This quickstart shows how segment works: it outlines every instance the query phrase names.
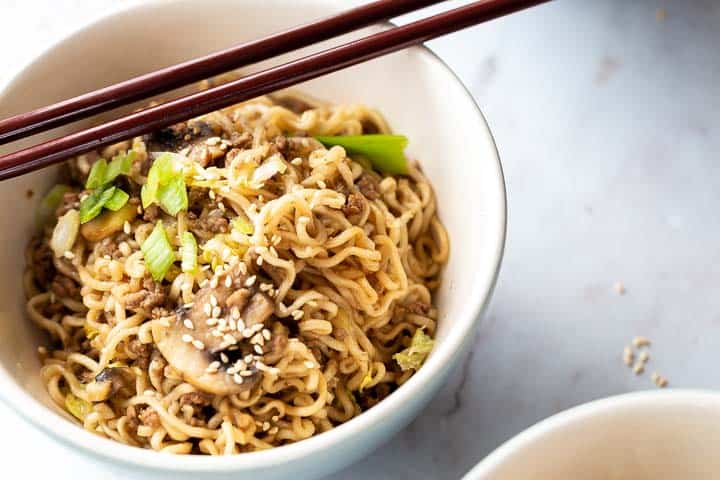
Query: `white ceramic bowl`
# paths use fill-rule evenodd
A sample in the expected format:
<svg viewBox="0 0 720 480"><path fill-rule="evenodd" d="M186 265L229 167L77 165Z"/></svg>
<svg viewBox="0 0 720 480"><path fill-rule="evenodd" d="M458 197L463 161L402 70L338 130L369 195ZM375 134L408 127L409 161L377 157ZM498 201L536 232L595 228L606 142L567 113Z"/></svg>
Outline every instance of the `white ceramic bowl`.
<svg viewBox="0 0 720 480"><path fill-rule="evenodd" d="M450 233L452 252L437 300L441 314L435 350L421 370L387 399L352 421L302 442L266 451L222 458L202 456L173 456L130 447L94 436L62 417L53 407L38 377L39 363L35 355L40 335L23 314L21 275L24 266L23 249L33 230L33 211L40 195L27 199L24 193L29 189L42 194L54 180L54 171L48 170L0 184L0 203L7 207L0 212L0 266L3 272L0 296L0 397L30 422L72 448L104 460L111 465L165 477L170 471L177 478L196 478L199 472L206 478L280 478L291 474L304 479L332 472L364 456L406 425L438 390L472 338L479 317L490 296L502 257L505 229L505 198L503 178L494 143L483 117L463 85L441 61L424 48L412 48L299 86L316 97L338 102L360 101L382 110L395 130L410 136L409 154L420 159L437 192L440 213ZM0 93L0 117L16 113L268 33L346 8L348 3L317 0L304 0L300 9L296 0L210 0L206 1L182 0L143 4L103 18L54 45L17 75ZM388 26L377 26L368 30L375 31Z"/></svg>
<svg viewBox="0 0 720 480"><path fill-rule="evenodd" d="M720 440L720 393L678 390L631 393L588 403L553 416L535 425L507 442L487 457L465 476L464 480L651 480L662 479L709 480L720 478L720 457L717 453Z"/></svg>

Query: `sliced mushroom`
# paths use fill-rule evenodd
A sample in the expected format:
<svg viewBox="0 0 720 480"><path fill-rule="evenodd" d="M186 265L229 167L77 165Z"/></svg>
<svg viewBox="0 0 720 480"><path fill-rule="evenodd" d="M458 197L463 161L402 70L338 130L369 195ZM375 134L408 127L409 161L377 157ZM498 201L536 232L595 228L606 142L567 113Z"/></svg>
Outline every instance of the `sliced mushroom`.
<svg viewBox="0 0 720 480"><path fill-rule="evenodd" d="M97 402L104 401L121 389L126 384L126 380L123 374L122 368L111 367L107 367L100 372L95 378L93 382L89 383L86 388L90 401Z"/></svg>
<svg viewBox="0 0 720 480"><path fill-rule="evenodd" d="M240 358L254 351L249 339L244 336L242 328L227 328L222 331L218 327L218 323L237 326L237 320L231 313L237 308L245 328L264 323L272 316L274 309L273 303L267 295L254 288L244 287L247 277L234 269L230 272L216 276L217 282L200 289L196 294L191 309L177 309L175 316L153 321L152 332L155 343L169 364L181 373L186 381L202 391L220 395L239 393L252 389L260 380L261 374L252 365L248 367L250 375L242 376L242 380L226 371L230 364L222 364L219 360L225 357ZM219 370L210 366L218 361Z"/></svg>

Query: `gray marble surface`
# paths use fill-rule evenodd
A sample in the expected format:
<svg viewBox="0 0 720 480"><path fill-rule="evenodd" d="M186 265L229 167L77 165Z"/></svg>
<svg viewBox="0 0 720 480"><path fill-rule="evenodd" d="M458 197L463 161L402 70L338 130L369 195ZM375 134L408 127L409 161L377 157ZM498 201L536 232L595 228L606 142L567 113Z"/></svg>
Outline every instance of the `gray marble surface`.
<svg viewBox="0 0 720 480"><path fill-rule="evenodd" d="M623 346L635 335L643 334L654 340L649 370L664 373L675 388L712 388L720 384L720 372L712 369L718 349L714 330L720 326L720 177L718 117L720 103L719 4L711 0L559 0L550 4L433 42L432 46L460 74L483 108L498 143L507 178L509 202L509 227L506 257L494 299L469 356L444 389L414 423L377 452L331 478L416 479L456 479L499 444L539 420L564 409L600 397L654 387L648 374L637 378L620 361ZM0 0L1 81L49 41L114 3L110 0ZM53 478L108 478L100 467L68 454L0 407L0 424L18 434L0 437L3 460L34 478L52 470ZM47 457L43 462L30 462L40 447ZM612 286L621 280L628 291L620 296ZM63 458L62 470L50 457ZM658 8L667 12L664 19L658 18Z"/></svg>

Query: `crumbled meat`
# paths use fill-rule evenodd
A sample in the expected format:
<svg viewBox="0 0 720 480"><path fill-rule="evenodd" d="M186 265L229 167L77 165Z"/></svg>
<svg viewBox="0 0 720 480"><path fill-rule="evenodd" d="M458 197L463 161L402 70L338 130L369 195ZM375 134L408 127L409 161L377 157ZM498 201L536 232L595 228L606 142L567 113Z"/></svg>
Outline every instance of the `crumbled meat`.
<svg viewBox="0 0 720 480"><path fill-rule="evenodd" d="M149 427L153 428L157 428L161 426L160 418L156 411L150 407L145 407L138 416L142 424Z"/></svg>
<svg viewBox="0 0 720 480"><path fill-rule="evenodd" d="M164 307L154 307L151 311L151 316L153 319L157 319L171 316L173 312L170 310Z"/></svg>
<svg viewBox="0 0 720 480"><path fill-rule="evenodd" d="M147 222L154 222L158 219L160 215L160 210L157 204L152 204L143 210L143 219Z"/></svg>
<svg viewBox="0 0 720 480"><path fill-rule="evenodd" d="M312 137L301 137L296 135L292 137L277 137L272 143L275 149L285 157L286 159L291 160L297 157L305 158L313 151L323 148L322 144Z"/></svg>
<svg viewBox="0 0 720 480"><path fill-rule="evenodd" d="M199 216L188 214L188 229L191 230L194 234L202 239L208 239L219 233L227 233L229 230L229 222L220 209L214 209L209 211L205 210Z"/></svg>
<svg viewBox="0 0 720 480"><path fill-rule="evenodd" d="M127 309L136 311L140 309L148 311L152 311L155 307L159 307L164 305L167 299L167 294L161 285L153 281L146 278L143 283L144 288L136 292L130 293L125 296L125 305Z"/></svg>
<svg viewBox="0 0 720 480"><path fill-rule="evenodd" d="M312 105L296 97L295 97L289 95L285 96L275 96L271 99L278 105L298 114L301 114L306 111L313 109Z"/></svg>
<svg viewBox="0 0 720 480"><path fill-rule="evenodd" d="M181 395L179 398L179 402L180 406L189 405L201 408L210 405L211 400L209 396L199 392L192 392Z"/></svg>
<svg viewBox="0 0 720 480"><path fill-rule="evenodd" d="M96 247L96 251L97 255L103 257L107 255L113 258L119 258L123 255L119 250L118 245L113 239L108 237L103 239Z"/></svg>
<svg viewBox="0 0 720 480"><path fill-rule="evenodd" d="M57 296L61 298L80 298L80 289L73 279L61 274L56 274L51 284L50 289Z"/></svg>
<svg viewBox="0 0 720 480"><path fill-rule="evenodd" d="M79 209L80 199L79 201L80 194L75 192L66 192L63 196L62 200L60 204L56 210L55 214L58 218L65 214L68 211L72 209Z"/></svg>
<svg viewBox="0 0 720 480"><path fill-rule="evenodd" d="M364 196L358 193L351 193L347 198L346 202L342 209L343 213L348 217L359 214L363 212L365 208L365 203L366 201Z"/></svg>
<svg viewBox="0 0 720 480"><path fill-rule="evenodd" d="M419 301L413 301L403 307L409 312L420 315L427 315L431 309L431 305L425 302Z"/></svg>
<svg viewBox="0 0 720 480"><path fill-rule="evenodd" d="M367 173L363 173L356 182L357 187L364 196L370 200L374 200L380 198L380 191L379 184L376 178L371 175Z"/></svg>
<svg viewBox="0 0 720 480"><path fill-rule="evenodd" d="M153 348L151 344L143 344L139 339L135 338L128 343L128 349L136 358L136 362L138 366L143 370L147 369L149 365L150 357L153 351Z"/></svg>
<svg viewBox="0 0 720 480"><path fill-rule="evenodd" d="M53 253L48 244L48 242L44 242L41 237L37 237L31 242L32 260L32 268L37 286L46 290L56 273L56 269L53 262Z"/></svg>

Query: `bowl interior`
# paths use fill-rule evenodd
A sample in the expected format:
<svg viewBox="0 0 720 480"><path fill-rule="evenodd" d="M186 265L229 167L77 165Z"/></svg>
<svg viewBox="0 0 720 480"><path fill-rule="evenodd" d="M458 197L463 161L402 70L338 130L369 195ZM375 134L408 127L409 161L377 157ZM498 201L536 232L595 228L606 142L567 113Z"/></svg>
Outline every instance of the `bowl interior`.
<svg viewBox="0 0 720 480"><path fill-rule="evenodd" d="M427 365L403 388L414 389L448 369L461 343L468 338L482 305L486 302L496 275L504 239L504 192L502 176L491 136L474 103L446 67L426 50L414 48L310 81L297 87L316 97L334 102L361 102L381 110L394 130L410 137L409 156L419 159L435 188L441 217L450 232L452 254L436 299L441 313L437 347ZM124 11L88 27L58 44L24 70L0 95L0 117L19 112L95 88L315 18L343 8L342 2L308 1L303 8L294 8L293 0L204 1L182 0L145 5ZM0 184L0 202L10 207L0 212L0 265L4 273L0 282L0 383L7 386L3 395L16 406L23 391L46 405L51 405L38 376L39 363L35 354L40 336L25 316L21 281L24 264L24 249L34 230L34 212L43 194L54 181L55 172L51 169ZM69 131L68 127L51 133Z"/></svg>
<svg viewBox="0 0 720 480"><path fill-rule="evenodd" d="M720 440L720 395L710 393L680 392L647 392L630 394L590 403L557 415L538 424L507 443L489 456L466 476L465 480L523 480L545 479L566 480L582 478L589 480L648 480L660 478L678 478L700 480L716 478L720 468L720 459L717 455L717 445Z"/></svg>

